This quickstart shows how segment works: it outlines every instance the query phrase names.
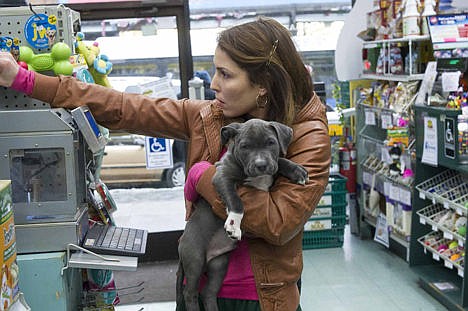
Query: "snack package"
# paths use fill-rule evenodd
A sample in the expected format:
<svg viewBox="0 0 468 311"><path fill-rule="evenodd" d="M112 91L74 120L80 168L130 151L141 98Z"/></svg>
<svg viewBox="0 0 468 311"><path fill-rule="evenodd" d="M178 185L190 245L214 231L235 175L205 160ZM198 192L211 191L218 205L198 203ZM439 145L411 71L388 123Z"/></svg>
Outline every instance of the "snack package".
<svg viewBox="0 0 468 311"><path fill-rule="evenodd" d="M12 206L12 201L10 184L11 184L10 180L0 180L0 230L1 228L0 240L1 254L0 252L1 274L1 285L0 310L9 310L18 297L19 293L18 282L19 269L16 260L16 241L15 230Z"/></svg>

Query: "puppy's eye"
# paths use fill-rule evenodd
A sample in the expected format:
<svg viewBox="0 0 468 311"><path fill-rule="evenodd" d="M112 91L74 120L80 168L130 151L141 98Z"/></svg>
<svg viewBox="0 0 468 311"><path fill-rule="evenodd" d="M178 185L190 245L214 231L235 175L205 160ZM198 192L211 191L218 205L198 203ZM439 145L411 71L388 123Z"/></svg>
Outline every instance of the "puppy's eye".
<svg viewBox="0 0 468 311"><path fill-rule="evenodd" d="M267 143L268 146L272 146L276 144L276 141L273 139L268 139L266 143Z"/></svg>
<svg viewBox="0 0 468 311"><path fill-rule="evenodd" d="M240 149L248 149L249 147L250 146L246 143L241 143L239 146Z"/></svg>

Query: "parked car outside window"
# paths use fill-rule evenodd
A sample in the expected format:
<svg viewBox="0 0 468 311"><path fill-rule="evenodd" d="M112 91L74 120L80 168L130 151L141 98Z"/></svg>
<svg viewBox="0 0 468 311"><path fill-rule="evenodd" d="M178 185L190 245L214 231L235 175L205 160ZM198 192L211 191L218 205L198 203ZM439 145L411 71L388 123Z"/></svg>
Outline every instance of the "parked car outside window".
<svg viewBox="0 0 468 311"><path fill-rule="evenodd" d="M101 180L110 188L147 187L182 187L185 183L185 142L174 140L170 140L173 153L173 167L164 169L146 169L145 137L140 135L115 133L112 133L110 142L106 145L103 158L100 175Z"/></svg>

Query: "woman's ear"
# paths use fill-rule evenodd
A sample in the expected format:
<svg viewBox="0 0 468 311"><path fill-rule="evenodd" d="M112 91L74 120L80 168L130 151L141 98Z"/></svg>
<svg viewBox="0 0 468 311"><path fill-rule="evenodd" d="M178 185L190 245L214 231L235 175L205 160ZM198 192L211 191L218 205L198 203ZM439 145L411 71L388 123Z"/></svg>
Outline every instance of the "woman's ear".
<svg viewBox="0 0 468 311"><path fill-rule="evenodd" d="M266 88L262 87L260 87L259 90L259 95L262 96L263 96L267 94L267 92Z"/></svg>

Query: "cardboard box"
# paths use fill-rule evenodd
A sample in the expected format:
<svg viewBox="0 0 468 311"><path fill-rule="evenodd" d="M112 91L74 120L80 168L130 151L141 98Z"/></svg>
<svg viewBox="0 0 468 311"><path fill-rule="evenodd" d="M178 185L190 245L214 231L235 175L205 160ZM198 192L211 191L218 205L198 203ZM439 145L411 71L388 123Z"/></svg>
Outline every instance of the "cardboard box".
<svg viewBox="0 0 468 311"><path fill-rule="evenodd" d="M9 310L10 308L17 299L19 295L18 282L19 269L16 260L17 253L16 250L16 241L12 202L10 183L12 183L8 180L0 180L0 233L0 251L1 275L0 310Z"/></svg>

